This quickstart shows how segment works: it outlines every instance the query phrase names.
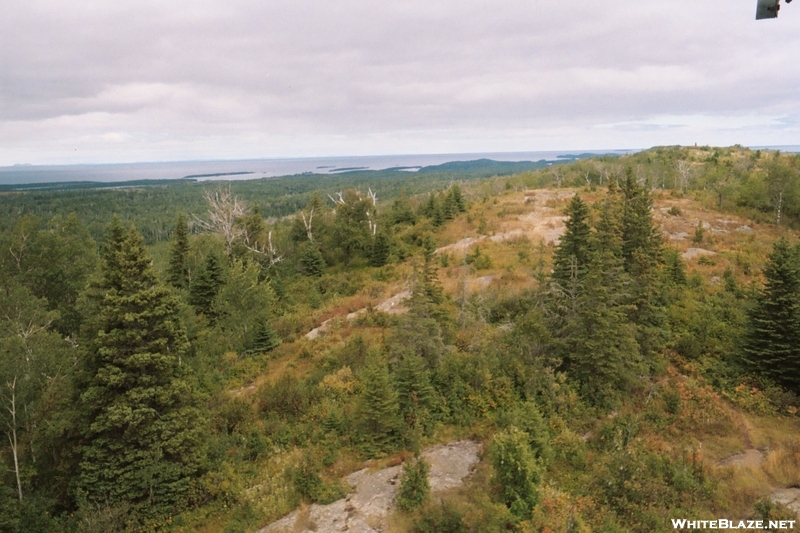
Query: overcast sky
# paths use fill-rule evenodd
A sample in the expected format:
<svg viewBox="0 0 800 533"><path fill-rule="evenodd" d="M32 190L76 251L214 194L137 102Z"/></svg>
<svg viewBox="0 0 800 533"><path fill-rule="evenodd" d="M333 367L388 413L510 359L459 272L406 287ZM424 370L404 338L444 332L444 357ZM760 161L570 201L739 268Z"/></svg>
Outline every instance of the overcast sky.
<svg viewBox="0 0 800 533"><path fill-rule="evenodd" d="M761 145L800 144L800 1L783 6L778 20L754 21L756 0L601 0L438 0L386 2L371 0L167 0L6 0L0 4L0 165L383 154L638 148L664 144Z"/></svg>

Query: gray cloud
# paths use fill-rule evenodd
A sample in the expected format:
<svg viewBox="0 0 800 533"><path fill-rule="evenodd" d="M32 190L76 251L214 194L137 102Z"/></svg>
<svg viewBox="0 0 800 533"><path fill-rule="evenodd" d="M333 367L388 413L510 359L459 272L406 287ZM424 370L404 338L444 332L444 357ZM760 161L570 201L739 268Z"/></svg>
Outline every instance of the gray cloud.
<svg viewBox="0 0 800 533"><path fill-rule="evenodd" d="M755 22L755 1L592 2L443 0L384 3L353 0L202 2L12 0L0 8L0 165L21 162L66 162L377 153L637 147L663 143L799 143L800 70L795 67L800 34L800 6L785 6L778 20Z"/></svg>

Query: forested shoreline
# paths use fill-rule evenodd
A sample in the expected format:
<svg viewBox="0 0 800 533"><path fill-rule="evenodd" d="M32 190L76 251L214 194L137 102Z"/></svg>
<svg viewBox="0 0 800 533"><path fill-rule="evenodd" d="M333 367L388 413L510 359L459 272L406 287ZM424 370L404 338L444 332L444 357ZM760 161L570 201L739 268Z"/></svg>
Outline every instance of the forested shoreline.
<svg viewBox="0 0 800 533"><path fill-rule="evenodd" d="M407 460L397 532L672 531L669 519L700 515L793 518L792 512L766 498L768 488L800 484L797 411L800 406L800 253L794 229L800 224L800 156L736 148L662 147L627 156L591 158L508 176L359 174L228 183L183 184L120 190L4 193L0 239L0 378L6 471L0 486L0 532L81 531L254 531L303 503L334 501L348 492L340 478L367 461ZM438 502L426 497L424 463L408 460L424 446L460 436L485 443L484 459L466 488ZM743 447L769 449L756 481L717 464ZM531 238L537 208L561 213L534 227L542 236L557 228L558 238ZM378 304L406 289L402 312L381 312ZM305 335L327 320L333 326L316 340Z"/></svg>

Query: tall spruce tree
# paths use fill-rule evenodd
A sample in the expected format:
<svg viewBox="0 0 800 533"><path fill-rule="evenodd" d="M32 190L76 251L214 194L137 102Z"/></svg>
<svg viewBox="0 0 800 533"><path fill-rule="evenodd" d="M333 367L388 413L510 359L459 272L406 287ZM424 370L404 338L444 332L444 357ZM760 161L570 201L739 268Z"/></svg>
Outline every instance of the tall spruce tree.
<svg viewBox="0 0 800 533"><path fill-rule="evenodd" d="M553 279L566 288L573 280L580 281L584 279L587 273L591 255L591 229L589 223L589 208L576 193L567 209L566 233L562 236L558 247L555 252L553 272Z"/></svg>
<svg viewBox="0 0 800 533"><path fill-rule="evenodd" d="M197 312L206 316L212 321L215 317L213 306L213 301L222 286L222 270L218 260L215 255L212 253L207 256L203 267L192 281L189 294L189 303L193 306Z"/></svg>
<svg viewBox="0 0 800 533"><path fill-rule="evenodd" d="M369 258L371 266L378 267L384 266L387 262L390 251L389 237L385 233L379 232L374 238L371 248Z"/></svg>
<svg viewBox="0 0 800 533"><path fill-rule="evenodd" d="M316 244L312 242L306 242L303 246L300 255L299 264L301 272L306 276L315 277L320 277L323 275L326 264L321 252Z"/></svg>
<svg viewBox="0 0 800 533"><path fill-rule="evenodd" d="M379 358L375 358L365 367L362 374L363 387L359 407L360 430L363 449L368 456L376 456L384 454L397 447L401 440L402 426L399 407L398 396L392 384L386 362Z"/></svg>
<svg viewBox="0 0 800 533"><path fill-rule="evenodd" d="M648 188L639 184L636 179L632 168L628 167L622 189L623 195L621 252L624 269L631 277L631 310L628 317L637 325L637 340L644 355L651 355L664 347L666 334L666 312L661 291L658 285L658 268L663 259L663 238L654 223L652 212L653 202Z"/></svg>
<svg viewBox="0 0 800 533"><path fill-rule="evenodd" d="M594 255L579 295L573 297L574 301L562 306L568 310L553 328L562 353L563 363L562 368L579 383L583 396L592 403L603 405L611 403L618 394L630 391L643 371L636 335L637 329L628 319L629 306L624 301L629 278L623 269L618 258L607 252Z"/></svg>
<svg viewBox="0 0 800 533"><path fill-rule="evenodd" d="M435 305L441 304L444 300L444 295L442 286L437 273L435 258L435 253L436 247L434 239L430 234L426 234L423 240L423 250L424 264L421 279L421 283L419 289L430 302Z"/></svg>
<svg viewBox="0 0 800 533"><path fill-rule="evenodd" d="M277 332L267 320L260 323L256 329L252 347L248 352L252 355L268 353L281 344L282 341Z"/></svg>
<svg viewBox="0 0 800 533"><path fill-rule="evenodd" d="M189 345L179 317L179 305L169 289L159 283L136 230L125 231L116 218L110 227L99 276L84 296L97 315L85 324L85 349L76 381L77 409L80 416L81 458L74 484L79 499L128 509L138 522L174 512L185 502L192 480L200 471L203 418L196 404L194 390L181 359Z"/></svg>
<svg viewBox="0 0 800 533"><path fill-rule="evenodd" d="M187 262L189 250L188 233L188 227L183 213L179 213L178 220L172 238L170 253L170 260L168 272L170 283L177 288L188 288L188 269Z"/></svg>
<svg viewBox="0 0 800 533"><path fill-rule="evenodd" d="M398 392L399 406L406 424L410 428L424 431L430 421L435 395L435 391L431 385L429 373L426 368L426 361L419 355L412 352L404 354L397 366L396 377Z"/></svg>
<svg viewBox="0 0 800 533"><path fill-rule="evenodd" d="M785 239L781 238L774 246L764 272L766 283L749 314L743 347L743 359L750 369L796 391L800 391L800 263L797 252L791 248Z"/></svg>
<svg viewBox="0 0 800 533"><path fill-rule="evenodd" d="M654 268L661 259L663 239L654 223L652 214L653 202L648 188L641 185L637 182L632 168L628 166L622 190L624 197L622 219L622 254L626 271L635 275L646 272Z"/></svg>

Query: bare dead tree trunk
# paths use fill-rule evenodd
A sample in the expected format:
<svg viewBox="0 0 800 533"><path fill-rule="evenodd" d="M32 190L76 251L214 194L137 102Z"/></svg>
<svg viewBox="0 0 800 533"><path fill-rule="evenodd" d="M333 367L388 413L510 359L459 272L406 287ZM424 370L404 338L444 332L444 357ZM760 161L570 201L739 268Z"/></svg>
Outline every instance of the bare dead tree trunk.
<svg viewBox="0 0 800 533"><path fill-rule="evenodd" d="M687 161L683 160L679 160L676 164L676 168L680 176L681 180L680 184L681 190L685 191L688 187L691 171L691 165Z"/></svg>
<svg viewBox="0 0 800 533"><path fill-rule="evenodd" d="M11 447L14 464L14 468L18 491L18 496L20 503L23 499L18 453L17 425L16 418L17 413L16 402L16 386L17 378L15 376L13 381L6 384L10 391L9 406L6 408L11 416L11 421L7 423L7 436Z"/></svg>
<svg viewBox="0 0 800 533"><path fill-rule="evenodd" d="M233 245L244 233L244 229L237 224L238 220L247 213L247 205L230 192L230 187L226 190L222 189L215 191L204 191L204 197L209 207L208 220L204 220L194 216L200 226L207 230L221 235L225 241L226 255L231 256Z"/></svg>
<svg viewBox="0 0 800 533"><path fill-rule="evenodd" d="M305 212L301 210L300 214L306 231L308 240L313 243L314 241L312 231L312 223L315 209L316 208L312 207L308 217L306 217Z"/></svg>

